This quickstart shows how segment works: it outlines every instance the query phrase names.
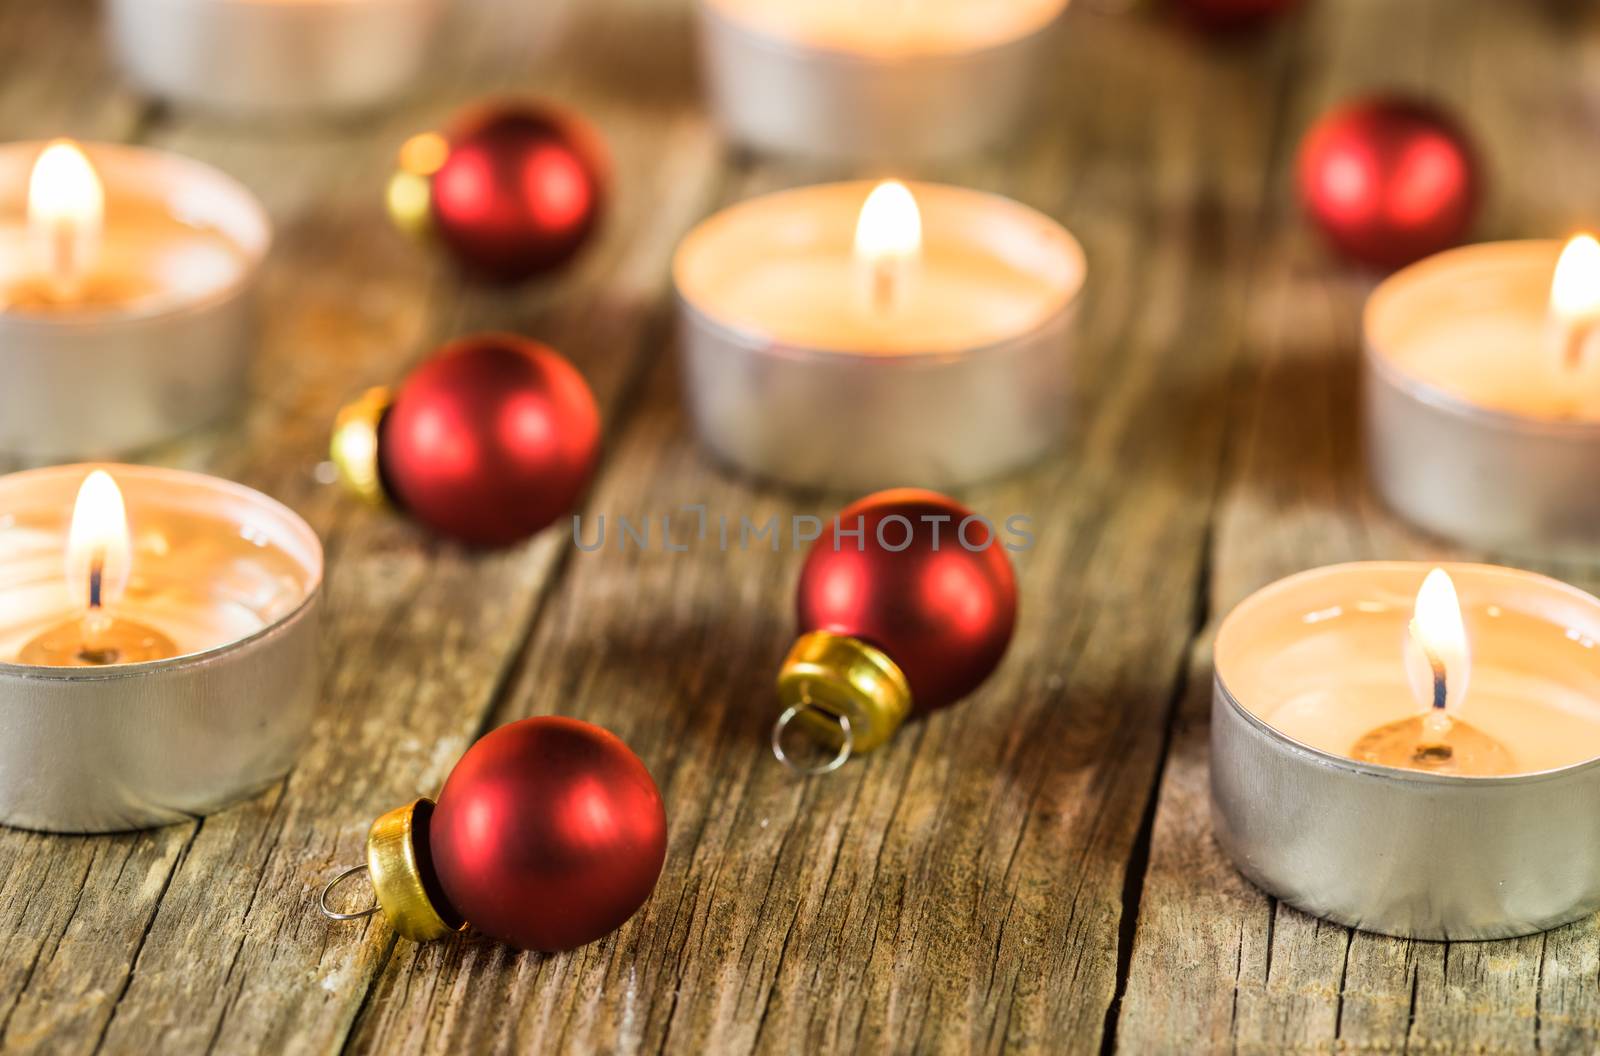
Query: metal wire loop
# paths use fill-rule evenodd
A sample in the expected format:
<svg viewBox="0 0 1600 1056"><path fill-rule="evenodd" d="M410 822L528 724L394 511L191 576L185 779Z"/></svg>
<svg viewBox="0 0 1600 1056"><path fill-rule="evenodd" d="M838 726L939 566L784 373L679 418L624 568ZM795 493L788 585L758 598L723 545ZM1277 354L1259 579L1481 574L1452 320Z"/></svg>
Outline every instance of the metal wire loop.
<svg viewBox="0 0 1600 1056"><path fill-rule="evenodd" d="M781 713L772 727L771 738L772 751L779 762L795 773L809 776L829 773L842 767L851 756L853 744L851 724L847 716L820 709L807 700L787 708ZM783 746L783 736L787 728L799 715L808 710L823 711L840 726L841 740L839 750L830 760L814 766L805 766L798 763L787 754Z"/></svg>
<svg viewBox="0 0 1600 1056"><path fill-rule="evenodd" d="M369 869L365 863L342 871L324 886L318 901L319 910L327 919L335 921L346 921L364 918L378 912L379 907L376 903L370 907L356 912L341 912L333 910L328 903L329 894L345 880L359 873L365 873Z"/></svg>

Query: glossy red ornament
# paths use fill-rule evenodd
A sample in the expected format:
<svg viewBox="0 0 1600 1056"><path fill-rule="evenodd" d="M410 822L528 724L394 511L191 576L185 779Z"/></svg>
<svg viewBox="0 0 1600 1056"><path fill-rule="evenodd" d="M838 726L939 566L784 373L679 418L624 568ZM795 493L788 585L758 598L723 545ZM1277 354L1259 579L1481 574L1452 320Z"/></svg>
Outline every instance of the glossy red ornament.
<svg viewBox="0 0 1600 1056"><path fill-rule="evenodd" d="M1186 16L1196 23L1209 29L1230 30L1254 27L1298 5L1301 0L1175 0L1178 6Z"/></svg>
<svg viewBox="0 0 1600 1056"><path fill-rule="evenodd" d="M574 256L596 228L605 204L606 163L598 135L572 116L550 108L521 103L485 105L462 118L446 133L447 151L432 173L429 195L433 233L467 269L494 280L516 282L558 267Z"/></svg>
<svg viewBox="0 0 1600 1056"><path fill-rule="evenodd" d="M598 727L572 719L546 716L521 720L496 729L474 744L451 772L427 823L428 855L450 913L497 940L519 948L546 951L566 950L597 940L623 924L648 899L662 871L667 845L667 824L661 796L645 765L620 739Z"/></svg>
<svg viewBox="0 0 1600 1056"><path fill-rule="evenodd" d="M474 545L506 546L531 535L571 510L589 483L599 454L600 414L586 382L568 361L544 345L515 335L491 334L460 339L447 345L414 372L399 389L382 418L377 435L377 456L383 489L396 505L435 531Z"/></svg>
<svg viewBox="0 0 1600 1056"><path fill-rule="evenodd" d="M949 497L921 489L897 489L871 494L843 509L813 545L802 568L797 595L798 624L802 632L824 631L856 638L882 651L900 668L911 688L911 713L923 713L952 704L974 690L998 666L1012 637L1018 597L1012 568L995 527ZM847 535L860 526L862 536Z"/></svg>
<svg viewBox="0 0 1600 1056"><path fill-rule="evenodd" d="M1316 122L1303 141L1299 158L1299 193L1304 210L1338 251L1358 262L1390 270L1459 243L1468 234L1482 189L1475 153L1465 132L1447 113L1427 103L1398 98L1375 98L1340 106Z"/></svg>

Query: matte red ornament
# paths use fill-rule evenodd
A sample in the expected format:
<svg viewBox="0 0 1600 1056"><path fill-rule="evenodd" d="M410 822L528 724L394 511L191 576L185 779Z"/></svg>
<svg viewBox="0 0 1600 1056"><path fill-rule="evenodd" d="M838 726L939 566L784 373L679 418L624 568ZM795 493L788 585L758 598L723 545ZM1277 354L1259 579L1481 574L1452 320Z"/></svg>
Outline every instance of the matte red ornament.
<svg viewBox="0 0 1600 1056"><path fill-rule="evenodd" d="M1449 114L1430 104L1401 98L1375 98L1340 106L1316 122L1303 141L1299 158L1299 192L1304 210L1338 251L1355 261L1385 269L1398 268L1460 242L1469 231L1482 190L1475 152L1466 133Z"/></svg>
<svg viewBox="0 0 1600 1056"><path fill-rule="evenodd" d="M994 527L958 502L934 491L896 488L870 495L843 509L813 545L802 568L797 595L798 622L801 632L825 631L858 639L884 652L903 673L910 687L912 713L919 714L949 705L972 692L998 666L1012 637L1018 597L1012 567ZM848 535L860 526L861 537Z"/></svg>
<svg viewBox="0 0 1600 1056"><path fill-rule="evenodd" d="M1301 0L1175 0L1183 13L1193 21L1209 29L1228 30L1252 28L1298 5Z"/></svg>
<svg viewBox="0 0 1600 1056"><path fill-rule="evenodd" d="M598 135L571 115L550 108L523 103L485 105L462 118L446 133L448 151L431 176L430 199L433 233L467 269L496 281L515 282L555 269L573 257L595 231L606 199L606 163Z"/></svg>
<svg viewBox="0 0 1600 1056"><path fill-rule="evenodd" d="M524 539L570 511L589 483L599 456L600 412L584 379L568 361L544 345L515 335L493 334L462 338L447 345L414 372L397 391L377 430L377 457L383 490L396 505L438 533L475 545L502 546Z"/></svg>
<svg viewBox="0 0 1600 1056"><path fill-rule="evenodd" d="M644 763L619 739L601 728L572 719L546 716L521 720L494 730L474 744L451 772L426 827L432 868L450 912L491 937L517 948L547 951L569 950L605 936L630 918L650 896L662 870L667 846L667 824L661 796Z"/></svg>

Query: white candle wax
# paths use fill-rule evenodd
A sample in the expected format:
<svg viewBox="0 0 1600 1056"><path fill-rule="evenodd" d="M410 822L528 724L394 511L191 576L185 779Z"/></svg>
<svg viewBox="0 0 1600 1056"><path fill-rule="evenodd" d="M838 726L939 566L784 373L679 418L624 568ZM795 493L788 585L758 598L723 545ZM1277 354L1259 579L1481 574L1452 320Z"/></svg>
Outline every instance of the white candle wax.
<svg viewBox="0 0 1600 1056"><path fill-rule="evenodd" d="M91 148L89 154L68 141L36 149L30 162L27 150L7 151L0 170L0 313L47 316L75 323L99 313L141 314L156 313L207 298L238 284L247 269L250 253L211 221L214 208L195 198L189 181L166 182L148 171L162 166L132 151ZM68 238L85 228L88 235L68 263L69 275L55 274L49 253L40 251L52 242L31 199L52 197ZM67 155L66 170L40 162L47 150ZM29 165L32 178L18 181L18 162Z"/></svg>
<svg viewBox="0 0 1600 1056"><path fill-rule="evenodd" d="M1369 343L1385 365L1425 386L1471 405L1531 419L1600 421L1600 362L1567 362L1560 320L1551 305L1552 283L1563 243L1540 240L1481 244L1443 253L1394 276L1374 294L1366 312Z"/></svg>
<svg viewBox="0 0 1600 1056"><path fill-rule="evenodd" d="M131 545L130 574L125 593L107 607L110 616L149 627L173 641L177 657L198 654L247 638L290 614L306 601L320 574L320 554L307 528L264 498L234 484L158 470L104 466L125 493ZM25 647L45 632L83 617L86 598L73 594L67 573L68 531L76 490L93 466L63 467L0 478L0 624L0 664L16 664Z"/></svg>
<svg viewBox="0 0 1600 1056"><path fill-rule="evenodd" d="M799 44L889 61L912 56L941 55L994 47L1038 31L1052 21L1067 5L1067 0L809 0L803 4L787 0L708 0L711 6L726 17L765 34Z"/></svg>
<svg viewBox="0 0 1600 1056"><path fill-rule="evenodd" d="M1372 730L1422 713L1407 677L1404 655L1416 592L1430 566L1407 563L1365 563L1320 569L1284 580L1252 596L1229 617L1218 637L1215 658L1219 680L1240 705L1287 737L1317 750L1349 758L1355 743ZM1457 585L1471 650L1471 674L1457 717L1500 743L1511 755L1514 773L1532 773L1562 768L1600 757L1600 601L1571 587L1532 573L1487 566L1445 565Z"/></svg>
<svg viewBox="0 0 1600 1056"><path fill-rule="evenodd" d="M1040 327L1074 300L1086 272L1081 250L1068 233L1048 217L998 196L932 184L909 185L921 216L922 247L894 277L898 289L881 304L873 299L854 240L863 205L873 185L866 181L804 188L756 198L725 210L696 228L680 246L673 270L681 296L704 315L744 335L795 348L887 354L959 352L997 344Z"/></svg>

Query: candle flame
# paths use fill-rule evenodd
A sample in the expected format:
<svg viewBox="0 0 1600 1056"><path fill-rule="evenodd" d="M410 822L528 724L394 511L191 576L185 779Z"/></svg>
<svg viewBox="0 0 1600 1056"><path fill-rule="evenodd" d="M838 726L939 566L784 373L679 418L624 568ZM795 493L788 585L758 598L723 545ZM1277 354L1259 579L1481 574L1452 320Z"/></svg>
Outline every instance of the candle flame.
<svg viewBox="0 0 1600 1056"><path fill-rule="evenodd" d="M854 237L854 253L858 267L865 275L863 286L870 309L880 315L890 313L901 300L908 281L907 274L920 256L922 239L921 217L913 195L904 184L892 180L879 183L868 196L860 211Z"/></svg>
<svg viewBox="0 0 1600 1056"><path fill-rule="evenodd" d="M1560 255L1555 270L1550 293L1550 307L1552 314L1566 321L1591 320L1600 317L1600 242L1588 234L1580 234L1569 241Z"/></svg>
<svg viewBox="0 0 1600 1056"><path fill-rule="evenodd" d="M915 258L920 253L922 238L921 217L915 200L909 189L900 181L888 180L878 184L867 197L860 211L854 239L854 250L858 258L868 263Z"/></svg>
<svg viewBox="0 0 1600 1056"><path fill-rule="evenodd" d="M39 269L60 288L70 290L87 274L98 251L104 212L104 191L90 160L75 143L64 139L51 142L37 158L30 175L27 204L29 231L35 244Z"/></svg>
<svg viewBox="0 0 1600 1056"><path fill-rule="evenodd" d="M1416 598L1414 615L1409 627L1407 666L1413 692L1419 704L1431 713L1448 713L1457 710L1465 695L1470 668L1470 652L1461 609L1454 583L1446 571L1436 567L1427 574Z"/></svg>
<svg viewBox="0 0 1600 1056"><path fill-rule="evenodd" d="M116 603L127 586L131 563L131 541L123 497L113 478L106 471L96 469L86 477L78 493L70 525L66 559L67 586L72 597L82 600L89 611L102 609Z"/></svg>

